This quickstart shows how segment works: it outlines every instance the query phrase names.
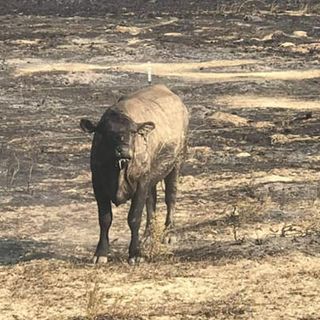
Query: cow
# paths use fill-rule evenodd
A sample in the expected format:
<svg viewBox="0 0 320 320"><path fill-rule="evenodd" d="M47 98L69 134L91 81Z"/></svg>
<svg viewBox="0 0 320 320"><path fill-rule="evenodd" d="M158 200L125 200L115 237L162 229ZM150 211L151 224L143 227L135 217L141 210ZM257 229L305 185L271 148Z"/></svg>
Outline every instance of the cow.
<svg viewBox="0 0 320 320"><path fill-rule="evenodd" d="M159 84L147 87L127 96L120 98L116 104L107 108L98 123L94 123L87 119L80 119L80 126L84 132L94 133L91 150L91 158L90 162L94 195L97 203L100 229L100 236L94 256L94 263L106 262L109 251L109 231L112 221L112 203L118 206L131 199L131 203L128 215L128 222L131 232L131 239L129 247L129 264L133 265L139 261L140 255L139 231L142 213L145 205L147 213L146 230L150 227L152 217L156 209L157 193L156 184L164 179L165 191L165 201L167 208L167 213L165 223L166 228L172 227L176 201L177 187L179 172L186 148L189 117L187 109L180 98L164 85Z"/></svg>

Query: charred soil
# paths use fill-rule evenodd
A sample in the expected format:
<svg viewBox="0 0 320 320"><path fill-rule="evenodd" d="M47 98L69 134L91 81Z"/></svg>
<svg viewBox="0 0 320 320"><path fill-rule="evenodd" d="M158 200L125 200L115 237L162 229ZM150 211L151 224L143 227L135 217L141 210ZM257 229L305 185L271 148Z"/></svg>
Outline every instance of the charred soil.
<svg viewBox="0 0 320 320"><path fill-rule="evenodd" d="M66 10L59 9L56 2L38 1L39 10L34 12L36 1L27 1L20 7L13 1L4 6L0 19L0 160L0 319L11 319L320 319L320 222L319 218L320 200L320 103L319 96L320 74L320 8L311 1L307 7L297 0L294 6L247 1L237 6L235 1L222 1L211 7L209 1L197 1L196 7L186 6L180 1L151 1L135 6L121 0L116 8L106 3L104 12L96 1L80 1L76 11L74 0ZM94 266L90 263L98 237L97 212L90 181L89 158L91 138L80 131L79 119L84 118L98 119L105 109L124 95L147 85L148 60L151 64L154 83L164 83L182 98L190 113L190 125L188 155L182 171L176 216L175 243L161 249L153 260L131 269L126 262L129 233L126 221L127 205L114 209L114 223L111 230L112 252L110 262L107 266ZM162 188L159 184L159 219L164 219L165 211Z"/></svg>

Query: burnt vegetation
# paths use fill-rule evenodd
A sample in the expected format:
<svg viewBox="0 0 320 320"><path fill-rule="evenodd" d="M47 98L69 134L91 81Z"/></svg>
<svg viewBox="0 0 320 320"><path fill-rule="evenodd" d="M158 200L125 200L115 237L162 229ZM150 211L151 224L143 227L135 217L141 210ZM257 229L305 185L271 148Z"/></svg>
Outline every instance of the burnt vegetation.
<svg viewBox="0 0 320 320"><path fill-rule="evenodd" d="M318 270L320 234L319 84L320 34L318 1L158 1L57 1L0 1L0 93L0 309L4 317L22 319L159 319L163 316L173 319L263 319L267 317L293 319L317 319L320 313ZM127 265L127 249L130 238L127 223L128 206L116 208L110 243L109 265L93 267L91 260L98 238L97 210L91 186L89 160L91 138L80 131L79 122L83 117L98 120L108 107L115 104L119 99L147 85L146 68L141 64L151 61L154 84L163 83L182 99L190 114L187 156L181 171L174 228L168 235L163 229L165 216L164 185L158 184L158 213L151 225L151 238L143 243L142 251L148 262L132 268Z"/></svg>

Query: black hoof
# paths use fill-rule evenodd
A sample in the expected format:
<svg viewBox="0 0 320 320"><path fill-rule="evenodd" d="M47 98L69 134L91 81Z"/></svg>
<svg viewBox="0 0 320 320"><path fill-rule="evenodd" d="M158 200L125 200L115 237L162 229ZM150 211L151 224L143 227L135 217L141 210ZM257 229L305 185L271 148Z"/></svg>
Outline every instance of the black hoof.
<svg viewBox="0 0 320 320"><path fill-rule="evenodd" d="M96 254L93 258L93 263L96 264L106 264L108 261L108 257L106 256L96 256Z"/></svg>
<svg viewBox="0 0 320 320"><path fill-rule="evenodd" d="M132 257L128 259L128 262L130 266L138 265L143 262L144 262L144 258L140 257Z"/></svg>
<svg viewBox="0 0 320 320"><path fill-rule="evenodd" d="M162 243L168 245L175 245L177 242L177 237L172 233L168 233L168 235L167 233L163 239Z"/></svg>

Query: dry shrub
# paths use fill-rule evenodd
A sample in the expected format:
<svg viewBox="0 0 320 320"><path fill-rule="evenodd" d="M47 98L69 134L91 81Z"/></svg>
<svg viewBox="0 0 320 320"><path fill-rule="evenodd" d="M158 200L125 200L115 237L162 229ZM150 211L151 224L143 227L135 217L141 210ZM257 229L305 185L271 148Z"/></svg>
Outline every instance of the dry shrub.
<svg viewBox="0 0 320 320"><path fill-rule="evenodd" d="M99 283L102 281L98 271L98 268L94 268L94 270L88 277L86 283L87 283L86 296L86 304L85 317L78 317L72 320L123 320L125 319L140 320L141 318L137 313L135 301L130 301L126 300L124 295L117 295L103 290Z"/></svg>
<svg viewBox="0 0 320 320"><path fill-rule="evenodd" d="M124 296L116 296L116 297L109 295L105 295L110 299L115 299L111 306L104 307L102 302L104 295L99 291L98 287L94 287L90 293L86 312L86 316L84 320L124 320L126 319L139 320L142 318L137 315L137 310L134 309L135 303L131 302L124 302ZM99 298L101 300L95 300Z"/></svg>
<svg viewBox="0 0 320 320"><path fill-rule="evenodd" d="M246 12L244 13L250 12L255 13L255 12L260 10L266 6L265 2L260 0L246 0L241 3L240 3L238 8L237 9L237 13Z"/></svg>
<svg viewBox="0 0 320 320"><path fill-rule="evenodd" d="M216 12L224 14L229 13L238 14L240 13L253 14L267 7L267 4L262 0L245 0L241 1L235 0L230 2L224 3L223 1L217 4L216 8Z"/></svg>
<svg viewBox="0 0 320 320"><path fill-rule="evenodd" d="M153 262L158 260L166 256L173 255L170 249L166 243L165 244L166 240L170 235L165 229L164 225L159 216L159 214L155 214L151 220L150 231L149 235L144 242L142 248L143 254L148 260Z"/></svg>
<svg viewBox="0 0 320 320"><path fill-rule="evenodd" d="M7 188L12 188L19 175L21 180L26 180L27 190L28 193L32 193L32 175L35 167L36 167L40 151L39 147L36 142L32 138L28 137L19 138L13 139L9 141L6 147L6 151L8 154L6 161L6 184Z"/></svg>
<svg viewBox="0 0 320 320"><path fill-rule="evenodd" d="M94 274L90 275L87 281L86 294L87 299L86 310L86 318L89 320L95 320L97 317L102 308L102 300L103 296L100 290L98 277L95 277L94 282L93 280Z"/></svg>
<svg viewBox="0 0 320 320"><path fill-rule="evenodd" d="M320 5L317 0L295 0L283 1L275 0L271 3L270 7L270 11L273 13L282 12L286 10L291 10L301 14L319 14L320 10Z"/></svg>
<svg viewBox="0 0 320 320"><path fill-rule="evenodd" d="M226 208L226 212L228 216L229 220L229 224L232 229L233 238L236 244L241 244L247 239L241 232L242 226L250 222L254 221L259 220L259 216L262 216L272 205L272 201L270 197L266 196L265 198L259 201L249 198L240 199L231 207ZM254 229L255 237L255 244L261 244L263 238L259 224L256 224Z"/></svg>

